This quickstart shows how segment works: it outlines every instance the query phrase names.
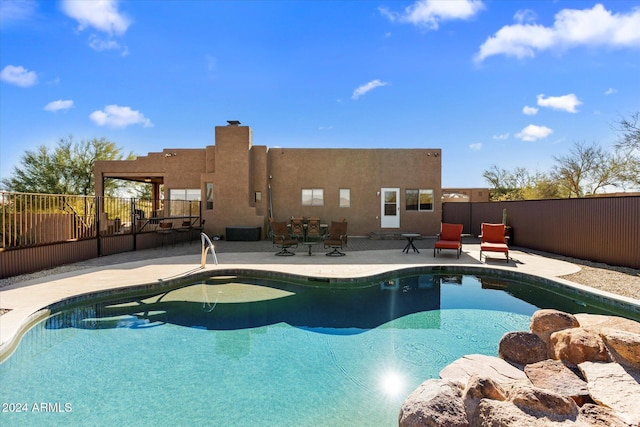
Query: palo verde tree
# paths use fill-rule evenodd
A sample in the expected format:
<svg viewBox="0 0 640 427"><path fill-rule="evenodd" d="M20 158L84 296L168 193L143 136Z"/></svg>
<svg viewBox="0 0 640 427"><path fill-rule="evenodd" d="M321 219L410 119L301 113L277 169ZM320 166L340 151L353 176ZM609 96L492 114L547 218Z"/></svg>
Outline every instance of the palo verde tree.
<svg viewBox="0 0 640 427"><path fill-rule="evenodd" d="M121 149L117 147L115 143L109 141L104 138L87 140L75 141L72 136L59 139L57 146L52 151L43 145L33 151L27 150L21 159L20 166L14 167L11 176L2 180L2 187L7 191L52 194L92 195L95 189L94 165L97 160L121 160L125 158ZM105 184L105 194L110 195L116 192L120 184L116 181L111 180ZM125 159L133 159L134 155L130 153Z"/></svg>

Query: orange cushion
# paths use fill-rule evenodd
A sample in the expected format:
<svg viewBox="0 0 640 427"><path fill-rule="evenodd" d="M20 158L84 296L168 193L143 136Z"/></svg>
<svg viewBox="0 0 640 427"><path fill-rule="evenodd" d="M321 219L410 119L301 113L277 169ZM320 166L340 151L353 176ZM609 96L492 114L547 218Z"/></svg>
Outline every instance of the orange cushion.
<svg viewBox="0 0 640 427"><path fill-rule="evenodd" d="M454 224L442 223L442 231L440 237L441 240L454 241L460 240L463 228L463 224Z"/></svg>
<svg viewBox="0 0 640 427"><path fill-rule="evenodd" d="M481 251L485 251L498 252L508 253L508 247L506 244L496 243L482 243L481 246Z"/></svg>
<svg viewBox="0 0 640 427"><path fill-rule="evenodd" d="M435 243L435 248L442 249L459 249L461 246L460 242L458 241L442 240L440 240Z"/></svg>
<svg viewBox="0 0 640 427"><path fill-rule="evenodd" d="M482 223L482 242L497 243L505 243L504 232L504 224L494 224Z"/></svg>

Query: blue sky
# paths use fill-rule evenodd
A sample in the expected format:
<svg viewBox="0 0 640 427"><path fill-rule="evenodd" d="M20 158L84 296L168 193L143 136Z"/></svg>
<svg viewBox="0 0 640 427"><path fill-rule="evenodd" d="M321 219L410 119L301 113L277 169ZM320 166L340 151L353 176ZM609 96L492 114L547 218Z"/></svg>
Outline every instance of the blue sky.
<svg viewBox="0 0 640 427"><path fill-rule="evenodd" d="M167 148L198 148L214 144L214 126L225 125L227 120L239 120L253 129L253 144L271 147L368 148L442 148L442 182L444 187L484 187L483 171L493 166L548 171L555 156L567 154L575 142L595 142L610 148L620 136L612 127L619 118L640 110L640 1L448 0L259 1L170 0L102 1L0 1L0 176L7 177L24 152L44 144L53 148L59 139L72 134L76 140L106 137L127 152L143 155Z"/></svg>

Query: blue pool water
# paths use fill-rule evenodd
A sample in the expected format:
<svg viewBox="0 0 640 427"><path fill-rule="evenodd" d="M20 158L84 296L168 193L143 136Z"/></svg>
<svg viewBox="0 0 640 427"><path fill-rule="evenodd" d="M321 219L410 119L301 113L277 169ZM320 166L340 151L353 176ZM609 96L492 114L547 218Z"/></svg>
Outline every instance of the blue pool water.
<svg viewBox="0 0 640 427"><path fill-rule="evenodd" d="M154 425L323 426L395 426L401 402L424 380L437 377L443 367L465 354L479 353L496 356L498 342L505 331L528 330L531 314L541 305L584 311L573 301L528 285L470 276L422 275L385 279L359 289L327 289L250 278L212 279L176 289L143 296L121 297L117 300L89 302L58 312L26 333L15 353L0 365L0 425L58 425L129 426Z"/></svg>

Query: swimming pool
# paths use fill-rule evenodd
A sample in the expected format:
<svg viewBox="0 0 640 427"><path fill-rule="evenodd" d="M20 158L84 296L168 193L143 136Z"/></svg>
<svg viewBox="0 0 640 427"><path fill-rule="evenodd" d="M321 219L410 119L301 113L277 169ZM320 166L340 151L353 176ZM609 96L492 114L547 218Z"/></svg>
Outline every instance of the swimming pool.
<svg viewBox="0 0 640 427"><path fill-rule="evenodd" d="M540 307L552 307L571 312L603 312L588 301L524 283L489 276L421 273L414 271L409 274L396 273L370 281L337 287L326 283L301 283L254 276L216 277L144 293L137 292L88 301L54 310L53 315L27 332L13 355L0 365L0 421L4 425L151 425L248 425L271 426L396 425L401 401L425 379L437 377L440 370L457 358L472 353L496 355L499 340L506 331L528 330L531 314Z"/></svg>

